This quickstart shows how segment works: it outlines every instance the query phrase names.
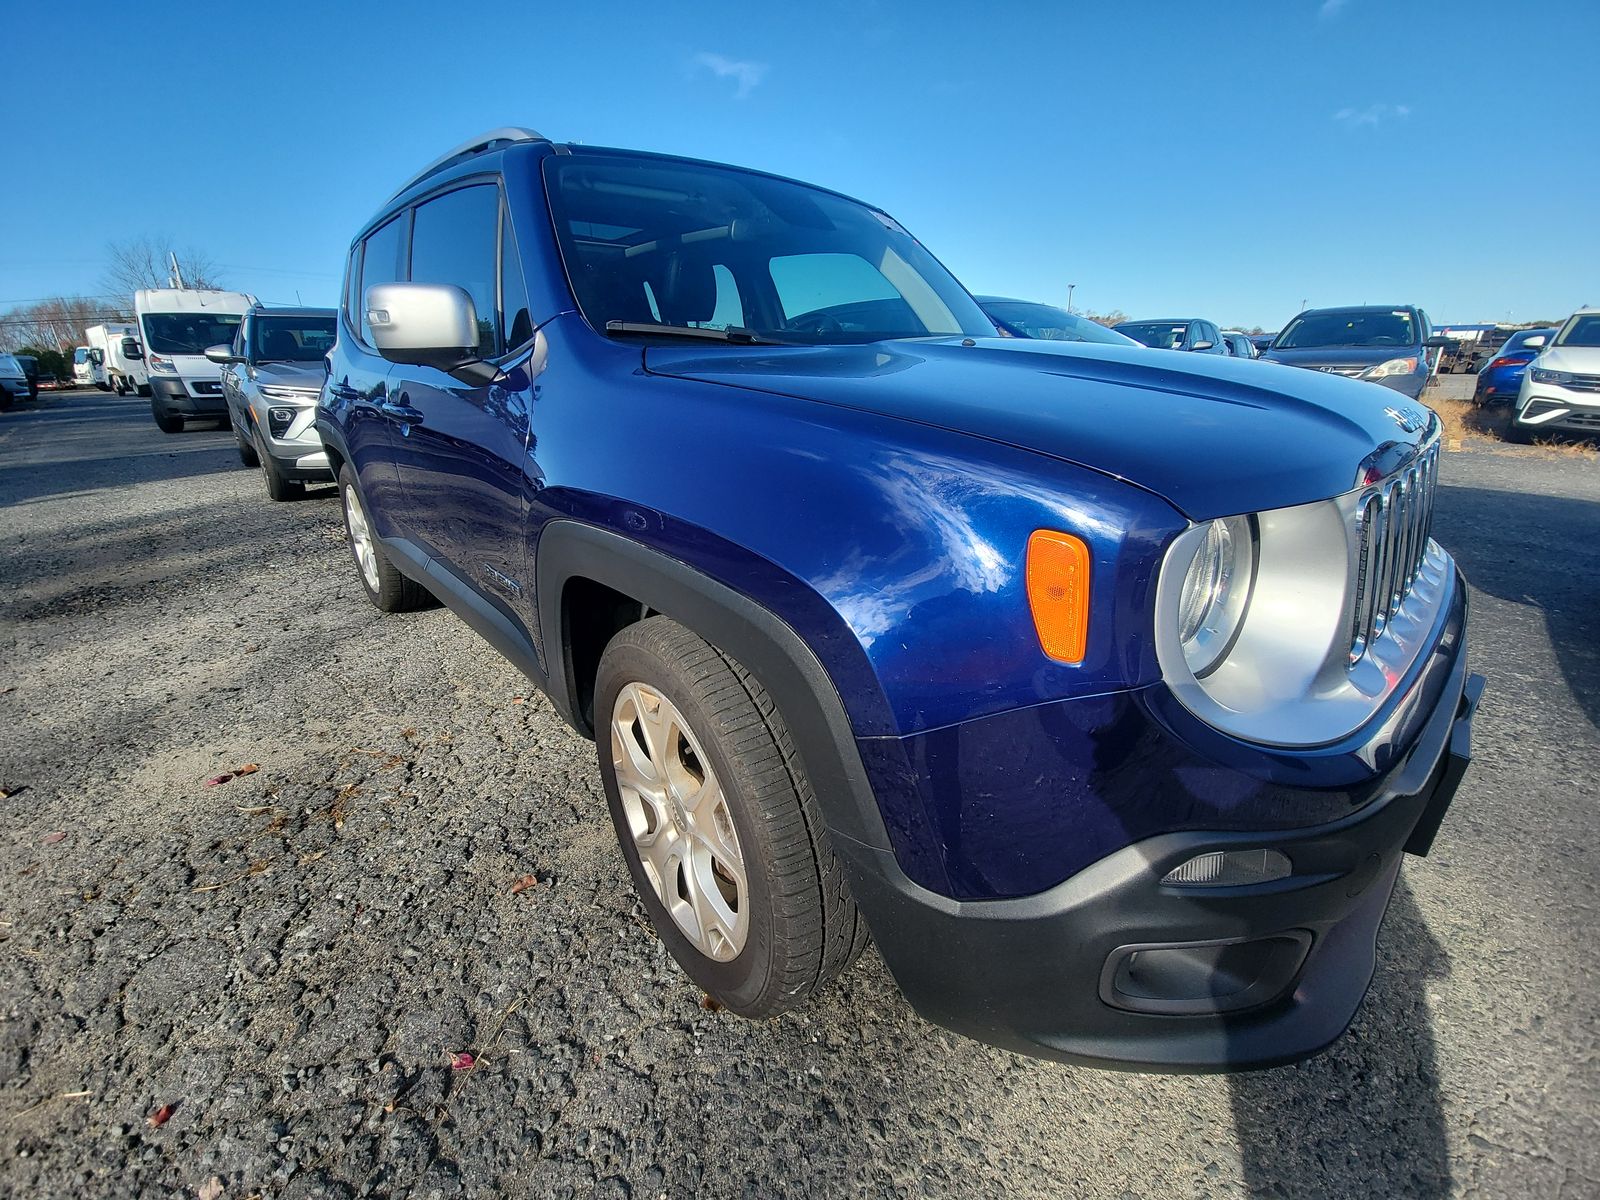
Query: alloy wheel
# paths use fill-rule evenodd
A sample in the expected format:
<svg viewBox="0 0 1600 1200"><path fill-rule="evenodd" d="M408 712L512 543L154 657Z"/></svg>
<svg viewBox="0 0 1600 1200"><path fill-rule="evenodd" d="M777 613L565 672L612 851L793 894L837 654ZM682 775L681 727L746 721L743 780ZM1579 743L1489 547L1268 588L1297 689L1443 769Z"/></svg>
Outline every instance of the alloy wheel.
<svg viewBox="0 0 1600 1200"><path fill-rule="evenodd" d="M646 684L635 682L623 687L614 704L610 731L613 765L622 804L640 862L656 896L686 938L705 956L719 962L733 959L743 950L749 933L749 887L739 840L723 789L687 721L669 699Z"/></svg>

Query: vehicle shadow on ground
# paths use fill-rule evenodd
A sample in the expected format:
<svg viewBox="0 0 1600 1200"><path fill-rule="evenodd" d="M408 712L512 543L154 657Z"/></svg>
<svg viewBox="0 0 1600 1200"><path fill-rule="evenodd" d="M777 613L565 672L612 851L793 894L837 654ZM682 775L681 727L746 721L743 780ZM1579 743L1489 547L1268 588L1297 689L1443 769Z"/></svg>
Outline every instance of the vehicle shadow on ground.
<svg viewBox="0 0 1600 1200"><path fill-rule="evenodd" d="M1547 624L1550 644L1574 700L1592 725L1600 728L1600 629L1591 582L1600 572L1600 505L1585 499L1443 485L1435 519L1434 537L1450 551L1473 586L1502 600L1540 610ZM1560 553L1550 553L1552 541L1559 541Z"/></svg>
<svg viewBox="0 0 1600 1200"><path fill-rule="evenodd" d="M1352 1029L1326 1053L1296 1066L1230 1076L1230 1095L1244 1179L1252 1196L1383 1196L1438 1197L1450 1193L1451 1172L1434 1038L1427 999L1430 981L1448 974L1450 959L1428 929L1402 875L1379 938L1379 962L1373 985Z"/></svg>

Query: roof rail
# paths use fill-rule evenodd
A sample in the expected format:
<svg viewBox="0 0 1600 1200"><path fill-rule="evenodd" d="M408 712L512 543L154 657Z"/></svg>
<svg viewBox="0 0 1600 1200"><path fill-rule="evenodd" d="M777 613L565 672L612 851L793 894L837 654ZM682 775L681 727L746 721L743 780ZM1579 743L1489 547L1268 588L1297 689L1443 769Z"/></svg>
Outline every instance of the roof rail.
<svg viewBox="0 0 1600 1200"><path fill-rule="evenodd" d="M520 127L501 127L474 138L441 156L409 179L390 197L391 201L420 182L448 167L473 156L516 143L548 141L544 136L531 129Z"/></svg>

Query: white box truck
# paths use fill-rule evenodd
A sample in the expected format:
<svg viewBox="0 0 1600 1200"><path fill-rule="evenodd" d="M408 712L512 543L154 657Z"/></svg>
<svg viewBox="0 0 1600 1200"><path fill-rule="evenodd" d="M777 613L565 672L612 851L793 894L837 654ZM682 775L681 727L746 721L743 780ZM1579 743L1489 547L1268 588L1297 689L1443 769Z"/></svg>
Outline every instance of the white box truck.
<svg viewBox="0 0 1600 1200"><path fill-rule="evenodd" d="M85 331L91 370L90 382L102 390L115 391L119 396L135 392L145 397L150 394L144 357L135 326L122 322L88 327Z"/></svg>
<svg viewBox="0 0 1600 1200"><path fill-rule="evenodd" d="M180 289L148 289L135 292L136 321L146 357L153 418L160 429L168 433L181 433L188 418L215 419L228 426L228 409L221 385L221 366L204 357L207 347L233 342L245 312L257 302L251 294L216 290Z"/></svg>

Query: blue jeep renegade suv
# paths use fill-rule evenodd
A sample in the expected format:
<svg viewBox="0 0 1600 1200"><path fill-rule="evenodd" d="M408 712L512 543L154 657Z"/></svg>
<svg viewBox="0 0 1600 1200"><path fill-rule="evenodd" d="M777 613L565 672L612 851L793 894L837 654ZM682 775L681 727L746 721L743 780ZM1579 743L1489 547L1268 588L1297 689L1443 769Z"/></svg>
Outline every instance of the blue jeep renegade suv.
<svg viewBox="0 0 1600 1200"><path fill-rule="evenodd" d="M404 186L356 236L317 424L338 477L353 558L370 599L387 612L442 600L549 694L565 720L592 738L623 856L657 932L690 977L735 1013L761 1017L796 1005L850 964L870 934L905 995L931 1021L1024 1053L1104 1065L1196 1071L1274 1064L1313 1053L1340 1035L1361 1001L1403 851L1426 852L1465 767L1479 679L1466 674L1465 587L1451 558L1428 537L1439 456L1437 419L1424 408L1336 375L1100 344L1002 339L959 283L889 215L846 196L753 171L498 130L440 159Z"/></svg>

